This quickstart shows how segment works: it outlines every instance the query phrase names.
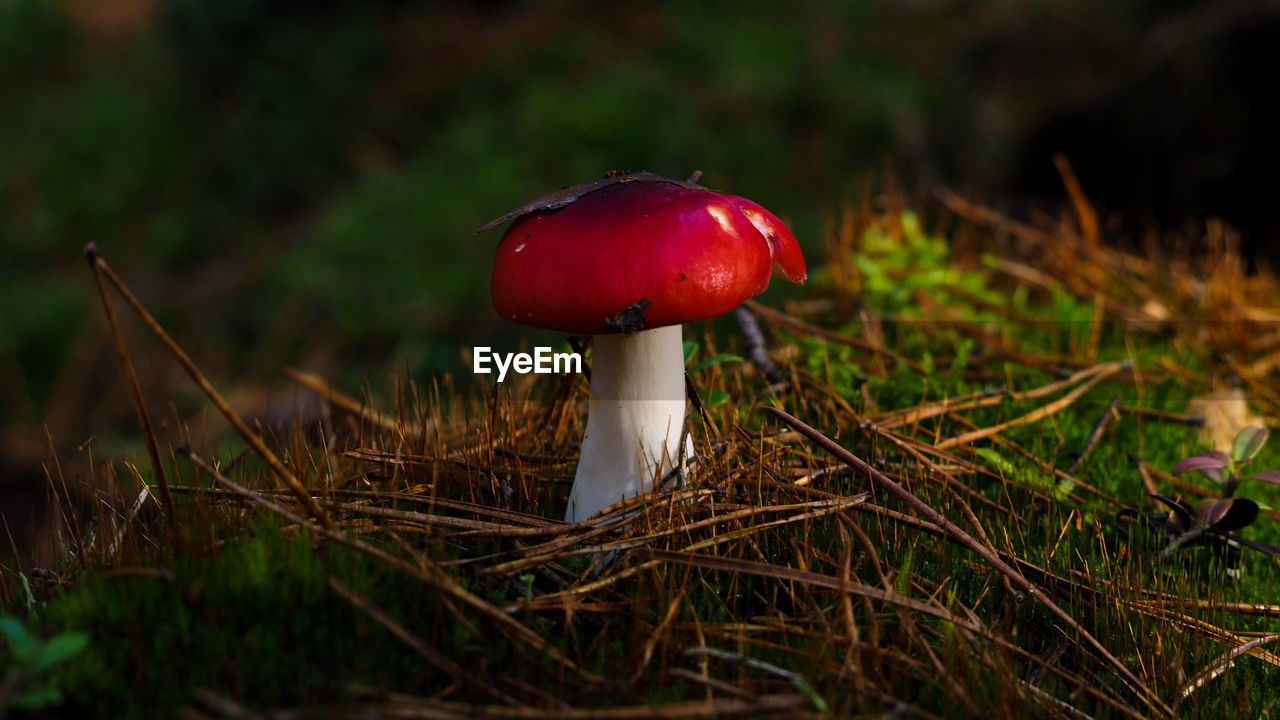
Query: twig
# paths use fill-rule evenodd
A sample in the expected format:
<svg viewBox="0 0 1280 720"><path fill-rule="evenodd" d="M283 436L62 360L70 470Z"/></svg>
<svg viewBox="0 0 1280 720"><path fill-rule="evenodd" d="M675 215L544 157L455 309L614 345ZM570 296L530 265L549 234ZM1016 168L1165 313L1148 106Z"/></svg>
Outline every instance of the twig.
<svg viewBox="0 0 1280 720"><path fill-rule="evenodd" d="M1067 157L1059 151L1052 156L1052 160L1072 201L1073 208L1077 216L1085 246L1091 256L1095 256L1101 243L1098 217L1089 201Z"/></svg>
<svg viewBox="0 0 1280 720"><path fill-rule="evenodd" d="M710 416L698 393L698 389L687 370L684 374L686 397L693 410L700 418L706 427L710 428L714 437L718 438L721 432ZM675 473L680 470L684 463L684 449L686 445L684 438L688 435L689 415L687 413L682 422L683 427L680 436L680 461L677 465L668 475ZM669 478L663 477L664 482Z"/></svg>
<svg viewBox="0 0 1280 720"><path fill-rule="evenodd" d="M1130 363L1125 361L1103 364L1104 370L1059 399L1025 415L994 426L965 433L940 442L934 446L940 450L962 445L997 434L1007 429L1033 423L1058 412L1068 407L1100 382L1115 373L1130 367Z"/></svg>
<svg viewBox="0 0 1280 720"><path fill-rule="evenodd" d="M98 252L95 245L91 244L84 250L94 268L96 276L105 277L148 327L157 336L196 384L241 436L267 463L277 477L284 481L310 516L314 517L327 528L331 524L326 514L292 472L288 470L257 433L250 429L212 385L182 348L170 337L140 301L114 272ZM162 491L166 496L169 491L162 486Z"/></svg>
<svg viewBox="0 0 1280 720"><path fill-rule="evenodd" d="M763 374L770 384L776 384L784 381L784 376L769 356L767 350L766 343L756 317L746 305L739 305L734 312L734 316L742 335L745 347L745 353L750 362Z"/></svg>
<svg viewBox="0 0 1280 720"><path fill-rule="evenodd" d="M105 263L101 258L95 243L91 243L85 247L84 252L94 276L95 283L104 314L108 323L113 343L129 387L134 406L142 428L149 459L160 489L160 498L165 517L170 524L171 538L177 537L173 507L168 481L163 469L151 421L121 331L117 317L103 282Z"/></svg>
<svg viewBox="0 0 1280 720"><path fill-rule="evenodd" d="M690 647L683 652L688 657L707 656L727 661L784 678L790 681L795 688L806 696L818 711L822 713L829 713L830 709L826 702L816 691L804 676L800 674L767 662L732 652L710 647Z"/></svg>
<svg viewBox="0 0 1280 720"><path fill-rule="evenodd" d="M1203 426L1206 418L1200 415L1187 415L1165 412L1146 408L1130 406L1119 406L1119 411L1123 414L1127 414L1158 421L1194 426Z"/></svg>
<svg viewBox="0 0 1280 720"><path fill-rule="evenodd" d="M1106 428L1117 415L1117 408L1121 399L1121 394L1116 394L1103 415L1096 424L1088 439L1084 448L1068 471L1068 475L1076 475L1088 456L1095 448Z"/></svg>
<svg viewBox="0 0 1280 720"><path fill-rule="evenodd" d="M1233 647L1225 653L1217 658L1187 682L1179 691L1178 697L1173 704L1175 708L1179 707L1192 693L1223 674L1232 667L1236 658L1245 653L1256 648L1280 639L1280 635L1268 635Z"/></svg>
<svg viewBox="0 0 1280 720"><path fill-rule="evenodd" d="M1063 389L1105 373L1109 374L1115 371L1112 362L1087 367L1058 380L1028 390L1012 391L1005 385L992 387L966 395L941 401L923 403L915 407L889 411L873 416L870 420L883 429L891 429L904 425L915 424L925 419L944 414L998 405L1008 400L1019 402L1049 396Z"/></svg>
<svg viewBox="0 0 1280 720"><path fill-rule="evenodd" d="M705 677L695 672L682 668L669 668L666 674L695 682L722 693L743 699L753 699L757 697L755 693L745 690L725 681L710 677Z"/></svg>
<svg viewBox="0 0 1280 720"><path fill-rule="evenodd" d="M892 359L899 365L905 366L922 375L925 374L920 364L886 348L876 346L863 340L825 328L805 322L786 313L748 299L743 305L767 322L794 333L808 335L839 344L842 344Z"/></svg>
<svg viewBox="0 0 1280 720"><path fill-rule="evenodd" d="M145 485L130 508L124 522L106 550L106 558L107 562L113 561L122 545L130 526L132 525L146 500L151 494Z"/></svg>
<svg viewBox="0 0 1280 720"><path fill-rule="evenodd" d="M194 687L190 690L192 698L208 709L216 713L224 720L236 720L251 717L250 712L246 708L227 696L215 692L206 688ZM184 708L189 712L193 712L193 708ZM202 718L207 716L200 714L194 716Z"/></svg>
<svg viewBox="0 0 1280 720"><path fill-rule="evenodd" d="M317 374L285 366L283 372L292 380L319 395L327 401L347 412L364 419L384 430L394 432L403 432L410 435L421 434L421 429L412 425L408 425L377 410L336 389L327 379Z"/></svg>

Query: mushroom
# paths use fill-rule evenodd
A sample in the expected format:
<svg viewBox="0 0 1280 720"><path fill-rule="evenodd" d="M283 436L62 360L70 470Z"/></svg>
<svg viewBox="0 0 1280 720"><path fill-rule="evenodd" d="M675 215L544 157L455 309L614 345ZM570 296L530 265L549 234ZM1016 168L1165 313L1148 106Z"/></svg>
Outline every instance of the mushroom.
<svg viewBox="0 0 1280 720"><path fill-rule="evenodd" d="M775 264L789 281L802 283L807 275L804 260L794 236L775 216L751 200L710 191L691 181L683 182L645 173L626 173L564 189L495 220L481 231L514 219L496 250L491 287L493 306L504 319L576 335L594 335L588 419L565 520L582 520L610 505L648 491L692 452L692 443L684 431L685 405L684 361L681 324L723 315L767 287Z"/></svg>

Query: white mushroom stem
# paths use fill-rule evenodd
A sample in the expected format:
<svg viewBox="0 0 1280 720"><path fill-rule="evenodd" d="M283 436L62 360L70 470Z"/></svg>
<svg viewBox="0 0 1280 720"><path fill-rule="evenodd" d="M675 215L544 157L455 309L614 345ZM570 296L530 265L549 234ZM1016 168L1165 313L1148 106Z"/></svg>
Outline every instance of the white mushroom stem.
<svg viewBox="0 0 1280 720"><path fill-rule="evenodd" d="M566 513L567 521L583 520L609 505L654 489L655 480L660 482L679 462L686 403L681 325L675 325L629 334L611 334L594 336L589 412L580 458ZM686 458L692 453L692 440L687 440Z"/></svg>

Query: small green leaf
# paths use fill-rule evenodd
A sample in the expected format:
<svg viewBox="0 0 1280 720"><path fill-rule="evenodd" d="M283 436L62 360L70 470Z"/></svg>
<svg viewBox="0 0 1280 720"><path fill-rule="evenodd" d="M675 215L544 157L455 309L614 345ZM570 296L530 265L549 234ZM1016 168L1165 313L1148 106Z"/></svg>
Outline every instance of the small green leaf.
<svg viewBox="0 0 1280 720"><path fill-rule="evenodd" d="M1038 472L1026 467L1017 466L1002 456L995 450L991 448L978 448L977 454L999 471L1001 475L1008 479L1026 486L1047 488L1051 486L1053 480L1049 477L1044 477ZM1074 489L1074 485L1064 492L1068 493Z"/></svg>
<svg viewBox="0 0 1280 720"><path fill-rule="evenodd" d="M1233 444L1231 457L1238 462L1252 459L1264 446L1268 438L1269 432L1264 426L1249 426L1239 431Z"/></svg>
<svg viewBox="0 0 1280 720"><path fill-rule="evenodd" d="M0 633L7 641L16 664L23 665L28 662L37 648L37 644L22 623L12 616L1 616L0 621Z"/></svg>
<svg viewBox="0 0 1280 720"><path fill-rule="evenodd" d="M701 391L700 395L702 399L703 405L709 409L718 407L728 402L731 398L730 393L718 388L712 388Z"/></svg>
<svg viewBox="0 0 1280 720"><path fill-rule="evenodd" d="M699 348L699 344L692 341L684 341L682 344L684 357L686 364L688 363L697 352Z"/></svg>
<svg viewBox="0 0 1280 720"><path fill-rule="evenodd" d="M955 354L951 366L951 373L958 374L965 370L976 344L971 338L966 337L960 339L955 346Z"/></svg>
<svg viewBox="0 0 1280 720"><path fill-rule="evenodd" d="M36 652L28 669L30 674L40 674L68 660L81 652L88 644L89 638L86 634L69 632L54 636Z"/></svg>
<svg viewBox="0 0 1280 720"><path fill-rule="evenodd" d="M27 690L16 694L7 699L7 704L20 710L29 711L39 710L60 703L63 697L61 691L53 687Z"/></svg>
<svg viewBox="0 0 1280 720"><path fill-rule="evenodd" d="M691 373L695 373L700 370L710 366L724 363L733 362L741 363L745 360L736 354L721 353L706 359L696 364L688 370Z"/></svg>
<svg viewBox="0 0 1280 720"><path fill-rule="evenodd" d="M1064 477L1058 481L1054 488L1054 497L1059 501L1066 501L1071 493L1076 487L1077 483L1068 477Z"/></svg>
<svg viewBox="0 0 1280 720"><path fill-rule="evenodd" d="M802 675L794 674L790 676L791 683L796 690L805 695L808 700L812 703L819 713L826 714L830 712L829 706L806 679Z"/></svg>
<svg viewBox="0 0 1280 720"><path fill-rule="evenodd" d="M996 451L990 448L976 448L977 454L986 460L989 464L1011 475L1014 469L1011 464Z"/></svg>
<svg viewBox="0 0 1280 720"><path fill-rule="evenodd" d="M19 620L11 616L0 616L0 634L9 642L15 644L29 642L29 635L26 629Z"/></svg>

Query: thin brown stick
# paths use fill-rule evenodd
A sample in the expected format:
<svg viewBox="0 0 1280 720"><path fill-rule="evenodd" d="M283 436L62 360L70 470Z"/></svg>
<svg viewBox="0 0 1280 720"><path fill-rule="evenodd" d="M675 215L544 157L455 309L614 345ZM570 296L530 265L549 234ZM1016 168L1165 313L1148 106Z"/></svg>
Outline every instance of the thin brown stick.
<svg viewBox="0 0 1280 720"><path fill-rule="evenodd" d="M1052 160L1072 201L1073 208L1081 228L1081 234L1091 257L1096 257L1096 252L1101 243L1099 225L1097 215L1084 192L1083 188L1068 159L1064 154L1059 152L1052 155Z"/></svg>
<svg viewBox="0 0 1280 720"><path fill-rule="evenodd" d="M1121 399L1121 394L1116 394L1106 410L1093 429L1083 449L1073 464L1067 472L1068 475L1076 475L1096 446L1105 430L1110 423L1117 415L1117 408Z"/></svg>
<svg viewBox="0 0 1280 720"><path fill-rule="evenodd" d="M683 668L671 668L666 671L669 676L677 677L703 685L713 690L742 699L750 700L756 698L756 694L732 684L712 677L702 675Z"/></svg>
<svg viewBox="0 0 1280 720"><path fill-rule="evenodd" d="M828 341L846 345L892 359L897 363L908 367L920 374L924 374L923 369L918 363L883 347L877 347L863 340L805 322L784 312L748 299L743 305L756 315L770 323L784 328L792 332L814 336Z"/></svg>
<svg viewBox="0 0 1280 720"><path fill-rule="evenodd" d="M1236 658L1253 649L1280 639L1280 635L1267 635L1233 647L1217 658L1183 685L1173 706L1178 707L1194 692L1223 674L1232 667Z"/></svg>
<svg viewBox="0 0 1280 720"><path fill-rule="evenodd" d="M1097 488L1076 476L1069 474L1012 441L997 435L992 437L992 442L1000 447L1009 449L1037 467L1041 472L1067 482L1076 490L1082 490L1113 506L1119 506L1124 505L1114 497ZM967 427L977 427L963 416L947 416L960 425Z"/></svg>
<svg viewBox="0 0 1280 720"><path fill-rule="evenodd" d="M1032 389L1010 392L1004 387L974 393L964 396L941 401L925 403L915 407L885 412L871 418L880 428L891 429L907 424L912 424L943 414L998 405L1008 400L1016 402L1037 399L1053 394L1065 388L1095 377L1102 373L1114 373L1111 362L1084 368L1065 378Z"/></svg>
<svg viewBox="0 0 1280 720"><path fill-rule="evenodd" d="M1125 361L1104 364L1105 370L1093 376L1087 381L1062 397L1027 414L993 426L965 433L943 441L934 446L938 449L945 449L965 444L997 434L1007 429L1035 423L1068 407L1100 382L1115 373L1128 368L1131 364Z"/></svg>
<svg viewBox="0 0 1280 720"><path fill-rule="evenodd" d="M1120 406L1118 409L1120 413L1148 419L1155 421L1167 422L1192 426L1203 426L1205 422L1204 416L1172 413L1134 406Z"/></svg>
<svg viewBox="0 0 1280 720"><path fill-rule="evenodd" d="M1173 597L1163 600L1144 602L1135 601L1135 604L1148 605L1154 607L1180 607L1189 609L1206 610L1231 614L1280 618L1280 604L1247 603L1243 602L1228 602L1179 597Z"/></svg>
<svg viewBox="0 0 1280 720"><path fill-rule="evenodd" d="M114 272L98 252L95 246L91 245L85 251L94 268L96 276L105 277L148 327L157 336L204 394L217 408L240 435L267 463L277 477L284 481L310 516L316 519L327 528L330 524L327 515L297 478L266 445L260 435L251 430L207 379L187 354L168 334L127 286Z"/></svg>
<svg viewBox="0 0 1280 720"><path fill-rule="evenodd" d="M642 648L641 658L628 682L633 686L641 680L652 659L654 650L666 632L670 624L680 609L687 589L682 588L668 605L667 610L662 619L649 633Z"/></svg>
<svg viewBox="0 0 1280 720"><path fill-rule="evenodd" d="M72 512L73 502L66 481L58 455L54 449L54 440L46 427L46 436L49 446L53 466L52 470L46 466L45 471L50 489L54 491L57 509L66 528L72 529L73 540L78 553L75 563L81 564L88 560L78 513ZM54 486L54 477L56 473L58 485ZM90 467L92 467L92 455L90 455ZM61 494L57 495L60 487Z"/></svg>
<svg viewBox="0 0 1280 720"><path fill-rule="evenodd" d="M161 503L166 520L170 523L171 538L177 537L173 505L168 481L161 462L151 420L128 352L124 342L118 319L103 282L101 268L106 264L101 262L96 244L91 243L83 249L92 271L104 315L107 321L114 346L130 390L131 396L143 433L150 463L159 486Z"/></svg>
<svg viewBox="0 0 1280 720"><path fill-rule="evenodd" d="M380 428L390 432L417 435L422 430L411 425L406 427L404 423L377 410L336 389L327 379L317 374L303 371L286 366L283 371L290 379L312 391L343 410L366 420Z"/></svg>

